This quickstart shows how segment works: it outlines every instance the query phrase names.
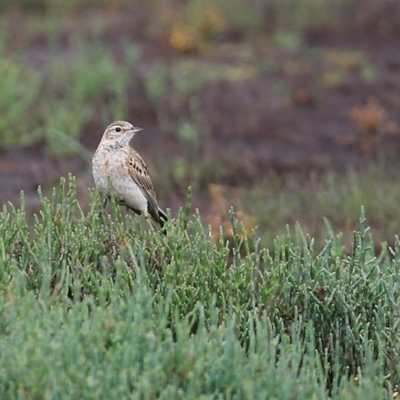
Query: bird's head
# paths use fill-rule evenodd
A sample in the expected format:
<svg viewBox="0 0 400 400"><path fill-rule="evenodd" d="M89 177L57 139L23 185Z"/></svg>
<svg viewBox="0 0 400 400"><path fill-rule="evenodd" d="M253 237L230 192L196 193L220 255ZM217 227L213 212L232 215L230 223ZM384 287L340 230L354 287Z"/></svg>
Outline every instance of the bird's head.
<svg viewBox="0 0 400 400"><path fill-rule="evenodd" d="M137 131L138 132L143 129L138 127L134 127L131 123L124 121L115 121L109 125L106 129L103 135L103 140L112 141L118 142L122 144L129 144L130 141Z"/></svg>

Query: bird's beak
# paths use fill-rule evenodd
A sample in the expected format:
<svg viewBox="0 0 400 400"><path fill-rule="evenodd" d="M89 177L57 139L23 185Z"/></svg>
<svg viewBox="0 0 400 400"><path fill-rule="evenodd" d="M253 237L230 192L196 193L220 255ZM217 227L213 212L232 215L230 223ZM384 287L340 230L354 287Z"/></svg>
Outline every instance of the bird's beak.
<svg viewBox="0 0 400 400"><path fill-rule="evenodd" d="M132 132L132 133L136 133L143 130L143 128L137 127L133 127Z"/></svg>

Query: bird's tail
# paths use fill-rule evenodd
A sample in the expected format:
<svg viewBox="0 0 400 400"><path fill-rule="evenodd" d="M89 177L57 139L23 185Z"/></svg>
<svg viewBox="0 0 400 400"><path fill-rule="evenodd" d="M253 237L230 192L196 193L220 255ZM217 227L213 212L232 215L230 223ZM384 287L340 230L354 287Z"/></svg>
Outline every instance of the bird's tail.
<svg viewBox="0 0 400 400"><path fill-rule="evenodd" d="M159 220L158 222L161 228L163 228L165 223L169 219L167 215L164 211L159 208L158 210Z"/></svg>

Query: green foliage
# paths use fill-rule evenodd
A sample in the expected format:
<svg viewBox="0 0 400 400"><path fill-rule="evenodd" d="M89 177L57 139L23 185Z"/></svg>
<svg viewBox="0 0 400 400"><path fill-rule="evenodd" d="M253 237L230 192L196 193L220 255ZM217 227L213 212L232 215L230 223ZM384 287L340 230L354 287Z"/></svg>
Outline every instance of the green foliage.
<svg viewBox="0 0 400 400"><path fill-rule="evenodd" d="M234 228L231 243L214 243L202 226L198 215L190 216L190 208L180 212L176 220L167 224L166 236L149 225L146 230L129 215L123 217L120 209L113 201L111 216L103 211L98 193L93 191L89 213L83 213L76 199L75 180L71 177L67 183L63 180L50 199L41 197L41 210L30 227L27 221L23 197L19 210L10 204L4 207L0 217L0 307L2 314L0 325L0 394L2 398L121 398L133 396L144 398L233 398L319 399L328 397L344 399L367 397L390 398L398 382L400 364L398 311L399 289L400 243L397 239L394 249L386 248L378 256L374 252L362 212L359 231L354 233L353 251L346 255L340 236L332 234L321 252L315 253L313 240L304 234L299 227L276 240L273 249L260 248L259 241L235 234L239 229L232 214Z"/></svg>
<svg viewBox="0 0 400 400"><path fill-rule="evenodd" d="M49 71L48 99L56 101L42 101L45 118L43 126L52 152L59 152L60 146L59 132L73 138L79 138L85 126L94 113L102 110L102 122L104 126L112 119L123 118L127 113L127 107L129 103L127 97L127 88L130 81L132 70L136 64L139 56L139 50L135 45L123 45L124 59L119 65L110 50L99 42L87 43L76 38L71 41L70 50L76 60L72 63L68 63L66 57L59 54L53 58ZM61 153L67 149L61 146Z"/></svg>
<svg viewBox="0 0 400 400"><path fill-rule="evenodd" d="M263 244L271 246L276 235L284 234L286 224L294 224L298 221L306 232L316 239L317 248L323 247L326 234L326 228L323 223L323 217L327 218L335 229L343 232L343 244L347 252L351 252L352 230L357 229L360 206L364 205L366 213L370 216L369 222L374 234L374 245L380 247L383 240L393 244L393 238L398 232L397 216L400 211L398 200L400 193L400 176L396 169L390 170L390 158L381 162L371 163L365 166L362 172L349 167L344 174L330 170L320 176L308 173L300 173L281 175L271 173L264 177L263 182L238 192L236 202L237 208L251 214L256 220L261 233Z"/></svg>
<svg viewBox="0 0 400 400"><path fill-rule="evenodd" d="M75 38L71 39L67 52L57 47L46 66L39 71L27 66L23 60L17 57L11 58L7 57L6 50L7 38L2 38L0 45L0 56L6 60L0 67L2 78L0 85L0 107L1 111L0 122L0 147L28 145L46 137L50 153L62 155L82 150L78 141L90 119L99 113L103 125L107 125L110 120L125 117L128 112L128 87L133 87L132 72L139 58L139 49L135 44L121 43L123 59L118 63L113 53L100 41L85 41Z"/></svg>
<svg viewBox="0 0 400 400"><path fill-rule="evenodd" d="M0 149L9 146L17 144L22 145L26 145L35 141L38 137L37 130L35 130L35 120L29 113L33 108L35 102L40 92L40 88L42 80L42 74L34 69L24 66L22 61L18 57L6 58L6 38L4 33L0 39L0 56L3 61L0 66L0 74L2 78L0 82Z"/></svg>

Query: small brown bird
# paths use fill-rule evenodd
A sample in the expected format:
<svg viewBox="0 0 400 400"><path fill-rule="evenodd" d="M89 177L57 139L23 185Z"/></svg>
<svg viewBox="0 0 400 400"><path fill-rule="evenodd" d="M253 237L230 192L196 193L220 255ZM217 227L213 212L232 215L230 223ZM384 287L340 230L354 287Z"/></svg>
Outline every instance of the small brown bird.
<svg viewBox="0 0 400 400"><path fill-rule="evenodd" d="M93 177L96 185L102 194L109 200L110 194L109 189L111 185L116 199L120 205L124 205L139 215L143 214L147 220L149 214L157 224L163 227L164 223L168 218L165 212L159 208L155 191L145 163L137 151L130 146L130 141L137 132L142 130L142 128L134 127L131 123L124 121L116 121L107 126L92 160Z"/></svg>

